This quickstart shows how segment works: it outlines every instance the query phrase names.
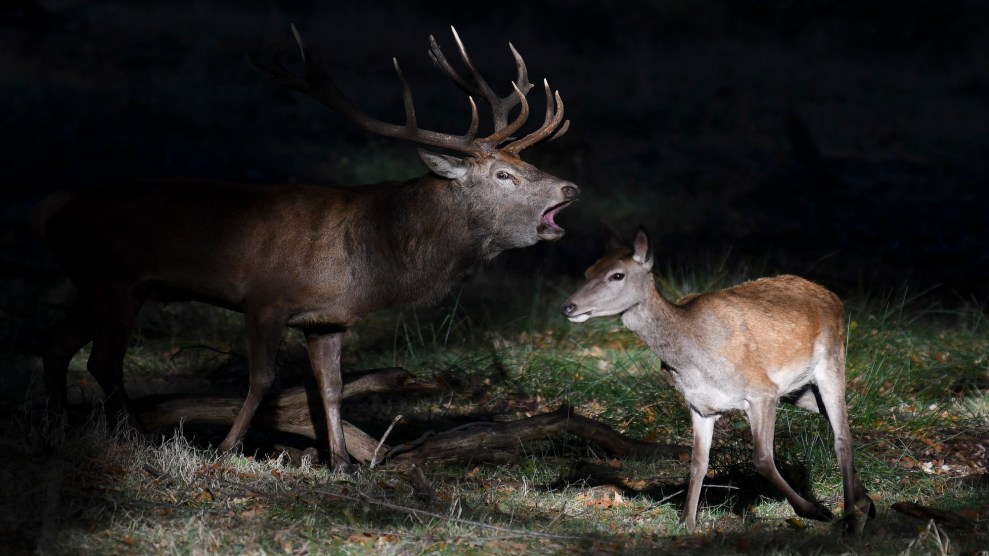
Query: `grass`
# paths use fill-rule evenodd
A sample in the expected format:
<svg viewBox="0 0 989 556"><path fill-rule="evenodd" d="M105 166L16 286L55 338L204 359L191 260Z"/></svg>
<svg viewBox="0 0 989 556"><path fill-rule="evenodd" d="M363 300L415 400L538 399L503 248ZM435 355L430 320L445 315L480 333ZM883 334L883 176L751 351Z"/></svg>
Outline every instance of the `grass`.
<svg viewBox="0 0 989 556"><path fill-rule="evenodd" d="M975 310L942 315L902 297L849 302L848 403L859 471L880 512L861 539L841 537L827 524L794 519L791 507L761 481L750 464L751 440L745 419L738 414L719 421L696 534L687 534L677 522L687 470L683 462L615 459L595 446L560 438L524 445L504 464L434 466L423 469L433 494L422 496L403 470L387 464L348 476L333 475L317 462L294 464L275 450L242 456L216 454L191 430L161 431L154 441L109 426L96 414L87 424L67 429L39 418L29 403L7 417L0 447L4 454L0 524L4 548L15 552L33 546L51 553L287 553L329 552L350 554L626 552L683 553L970 553L988 546L984 449L989 412L984 383L989 351L984 315ZM466 289L434 308L375 314L349 334L344 361L347 368L401 365L448 386L435 395L409 399L375 398L345 411L387 423L398 412L420 426L522 416L552 410L565 402L633 437L689 445L690 425L683 401L659 371L656 358L616 320L596 320L577 326L552 316L561 296L575 284L536 280L525 304L487 306ZM201 392L229 362L238 360L239 315L205 307L172 306L145 314L127 361L129 384L156 378L146 390L188 387ZM777 461L786 476L839 512L842 488L826 420L783 405L777 423ZM745 276L716 261L710 270L691 275L664 272L657 282L669 295L730 283ZM968 531L934 526L889 509L897 501L909 501L960 513L978 524ZM283 378L307 373L302 338L288 333L282 351ZM71 367L72 396L98 399L79 356ZM392 439L413 433L399 425Z"/></svg>

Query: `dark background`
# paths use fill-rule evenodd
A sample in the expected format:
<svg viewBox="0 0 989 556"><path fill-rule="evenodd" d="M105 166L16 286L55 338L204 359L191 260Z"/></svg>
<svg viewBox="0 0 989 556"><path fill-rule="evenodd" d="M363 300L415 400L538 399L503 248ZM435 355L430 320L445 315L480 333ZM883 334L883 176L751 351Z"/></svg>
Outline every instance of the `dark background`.
<svg viewBox="0 0 989 556"><path fill-rule="evenodd" d="M563 95L572 129L562 140L525 151L527 161L581 185L584 198L558 218L569 232L563 241L502 256L495 265L522 273L577 276L600 252L600 222L605 221L629 235L640 222L650 228L662 264L678 269L702 265L750 266L756 272L795 272L818 280L845 296L907 288L947 305L984 304L989 297L986 210L989 14L986 3L954 0L850 1L578 1L469 3L388 1L329 6L314 2L51 2L8 1L0 10L0 117L3 241L0 274L6 344L31 353L46 319L37 318L59 294L59 273L30 229L32 206L47 194L134 176L194 176L246 181L309 181L351 184L407 178L424 172L410 143L367 136L318 103L266 81L247 64L245 55L269 53L293 21L347 94L370 113L397 123L402 119L400 90L389 60L397 56L414 90L422 127L462 133L470 118L465 97L432 68L426 50L430 33L455 57L449 26L455 24L475 62L503 95L515 73L507 44L511 40L526 59L534 84L545 76ZM541 120L542 93L530 92L536 120Z"/></svg>

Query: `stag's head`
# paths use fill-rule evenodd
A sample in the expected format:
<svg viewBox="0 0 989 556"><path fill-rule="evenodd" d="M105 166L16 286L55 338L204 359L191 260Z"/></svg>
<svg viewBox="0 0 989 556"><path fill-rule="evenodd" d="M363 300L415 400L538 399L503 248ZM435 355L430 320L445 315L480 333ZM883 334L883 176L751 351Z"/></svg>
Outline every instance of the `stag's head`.
<svg viewBox="0 0 989 556"><path fill-rule="evenodd" d="M650 291L655 291L655 284L651 272L653 258L648 237L644 229L640 227L635 236L631 248L624 246L615 246L585 272L586 283L565 302L560 309L563 315L573 322L583 322L593 317L620 315L643 301Z"/></svg>
<svg viewBox="0 0 989 556"><path fill-rule="evenodd" d="M432 172L453 182L451 186L461 188L471 207L472 216L491 238L496 250L528 246L540 240L556 240L564 235L564 230L554 219L560 210L578 198L579 192L577 185L544 172L509 153L496 151L484 156L454 157L420 150L420 156Z"/></svg>
<svg viewBox="0 0 989 556"><path fill-rule="evenodd" d="M375 119L357 108L345 98L322 67L315 64L305 48L298 32L293 25L292 29L305 65L305 78L296 77L285 68L277 52L272 62L265 64L252 60L253 66L269 79L301 91L319 100L367 131L380 135L400 138L466 155L462 158L420 150L420 156L433 173L449 181L465 195L472 212L471 218L484 228L483 232L490 239L487 254L492 255L501 250L531 245L541 240L556 240L564 235L564 230L555 220L557 213L579 197L579 188L572 183L548 174L521 160L519 153L527 147L563 136L570 123L563 120L564 107L558 91L553 93L545 79L546 111L543 123L538 129L519 138L513 136L527 122L530 112L526 95L532 87L524 61L514 47L508 44L517 64L517 78L512 84L513 89L506 97L499 97L482 77L471 61L455 29L452 33L470 78L464 78L451 66L434 37L430 36L429 54L435 65L469 96L471 122L467 132L462 135L449 134L418 128L410 89L395 59L394 66L402 85L406 120L403 126ZM483 137L478 137L479 119L475 98L481 98L489 105L493 124L493 133ZM510 120L510 112L517 107L519 113Z"/></svg>

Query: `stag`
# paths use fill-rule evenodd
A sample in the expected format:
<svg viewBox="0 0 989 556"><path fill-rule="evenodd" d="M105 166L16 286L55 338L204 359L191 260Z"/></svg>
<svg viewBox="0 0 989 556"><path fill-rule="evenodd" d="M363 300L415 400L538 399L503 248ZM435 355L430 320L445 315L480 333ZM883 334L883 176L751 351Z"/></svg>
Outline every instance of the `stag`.
<svg viewBox="0 0 989 556"><path fill-rule="evenodd" d="M654 262L647 234L640 227L631 247L616 246L586 271L587 282L561 306L562 314L575 323L597 317L620 315L623 323L640 337L661 360L690 409L693 437L689 485L681 522L694 530L701 485L706 472L715 423L726 411L743 410L749 420L754 444L754 463L761 474L786 497L798 515L817 520L831 520L833 514L820 503L808 501L795 492L779 474L773 458L777 399L790 398L800 407L826 415L834 433L834 444L844 484L845 524L850 531L861 533L866 515L871 519L876 513L853 465L852 442L845 406L845 334L843 305L836 295L821 286L796 276L784 275L747 282L728 289L687 296L675 304L659 295L650 271Z"/></svg>
<svg viewBox="0 0 989 556"><path fill-rule="evenodd" d="M382 183L351 188L293 184L253 185L190 179L133 180L52 198L42 207L42 232L51 253L79 291L79 304L47 337L43 356L46 389L53 409L65 408L67 366L75 353L92 341L87 367L104 391L107 407L139 428L123 384L123 360L134 321L145 300L197 300L244 313L250 391L219 449L228 451L240 448L250 422L275 377L277 351L285 326L303 331L326 418L332 469L343 472L351 470L340 415L342 386L340 359L343 333L370 312L397 305L436 302L472 268L505 250L561 238L565 231L554 220L559 211L578 198L579 187L522 161L518 154L528 147L560 136L567 130L562 99L544 80L547 108L542 126L530 133L513 138L529 117L528 91L532 88L522 56L509 44L518 69L511 93L500 98L477 71L454 28L453 35L468 77L453 68L431 35L429 53L436 66L470 97L471 123L463 136L419 128L410 90L396 61L406 115L404 126L377 120L348 101L322 67L315 64L294 25L292 29L305 69L301 77L286 68L277 49L269 61L251 61L264 77L314 98L368 132L463 154L464 158L419 149L419 155L431 173L402 183ZM478 137L477 97L489 104L494 131Z"/></svg>

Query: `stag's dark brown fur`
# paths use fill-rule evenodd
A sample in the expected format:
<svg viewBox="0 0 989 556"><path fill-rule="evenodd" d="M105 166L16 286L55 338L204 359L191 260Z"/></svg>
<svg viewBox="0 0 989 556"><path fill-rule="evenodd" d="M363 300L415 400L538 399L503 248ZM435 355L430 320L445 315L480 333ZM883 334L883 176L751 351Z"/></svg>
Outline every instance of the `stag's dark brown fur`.
<svg viewBox="0 0 989 556"><path fill-rule="evenodd" d="M539 130L503 146L529 115L524 93L530 88L520 56L515 93L503 100L493 96L471 65L458 41L464 60L474 75L473 84L460 80L460 87L475 87L493 107L496 131L486 138L476 139L477 115L473 112L471 131L461 137L419 130L412 124L394 127L374 120L342 101L334 85L311 65L306 53L307 80L296 80L277 66L260 68L270 78L306 92L374 132L468 153L465 159L419 151L431 174L410 181L349 188L282 184L261 186L193 180L130 181L51 200L45 208L43 231L52 254L80 291L81 306L50 333L44 352L46 386L55 408L66 403L65 381L69 360L88 342L93 341L88 367L107 395L107 403L137 425L123 387L123 359L132 326L146 298L199 300L244 312L251 382L248 396L221 448L231 450L241 443L255 411L273 382L276 352L285 326L304 330L323 401L334 468L345 471L349 466L340 417L340 355L343 332L371 311L399 304L433 303L473 266L505 250L563 236L553 216L578 196L578 187L520 161L518 151L561 131L562 103L547 92L547 119ZM455 76L433 40L432 53L441 69ZM513 122L502 121L512 105L521 105L520 114ZM411 98L406 91L406 105L411 113Z"/></svg>

